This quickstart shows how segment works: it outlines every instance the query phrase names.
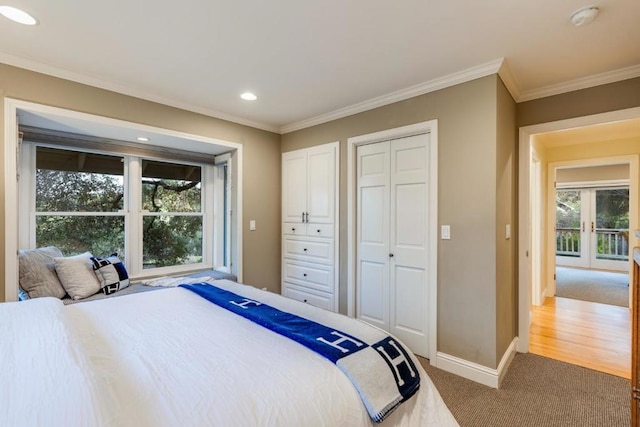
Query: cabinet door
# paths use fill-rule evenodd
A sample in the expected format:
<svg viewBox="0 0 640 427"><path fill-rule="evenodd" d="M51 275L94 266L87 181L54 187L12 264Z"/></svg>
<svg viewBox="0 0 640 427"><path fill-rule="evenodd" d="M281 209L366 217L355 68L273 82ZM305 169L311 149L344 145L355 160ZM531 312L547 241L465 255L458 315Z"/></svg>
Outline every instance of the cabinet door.
<svg viewBox="0 0 640 427"><path fill-rule="evenodd" d="M283 154L282 195L282 200L283 222L302 223L304 220L303 215L307 210L306 202L307 198L307 157L305 151L296 151Z"/></svg>
<svg viewBox="0 0 640 427"><path fill-rule="evenodd" d="M309 149L307 160L307 202L308 222L317 223L333 223L335 214L335 174L336 170L335 161L336 158L334 146L327 147L321 146Z"/></svg>

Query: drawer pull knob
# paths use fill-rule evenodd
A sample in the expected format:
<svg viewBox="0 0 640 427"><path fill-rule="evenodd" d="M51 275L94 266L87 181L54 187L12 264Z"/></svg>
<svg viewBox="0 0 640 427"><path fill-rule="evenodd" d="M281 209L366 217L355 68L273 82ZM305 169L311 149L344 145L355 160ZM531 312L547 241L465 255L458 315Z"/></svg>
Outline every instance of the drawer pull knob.
<svg viewBox="0 0 640 427"><path fill-rule="evenodd" d="M295 232L295 228L290 229Z"/></svg>
<svg viewBox="0 0 640 427"><path fill-rule="evenodd" d="M306 252L307 250L307 248L305 248L302 250Z"/></svg>
<svg viewBox="0 0 640 427"><path fill-rule="evenodd" d="M304 302L307 303L308 302L307 299L304 299Z"/></svg>
<svg viewBox="0 0 640 427"><path fill-rule="evenodd" d="M303 277L307 277L307 273L303 273Z"/></svg>
<svg viewBox="0 0 640 427"><path fill-rule="evenodd" d="M317 232L320 233L321 231L322 230L318 229Z"/></svg>

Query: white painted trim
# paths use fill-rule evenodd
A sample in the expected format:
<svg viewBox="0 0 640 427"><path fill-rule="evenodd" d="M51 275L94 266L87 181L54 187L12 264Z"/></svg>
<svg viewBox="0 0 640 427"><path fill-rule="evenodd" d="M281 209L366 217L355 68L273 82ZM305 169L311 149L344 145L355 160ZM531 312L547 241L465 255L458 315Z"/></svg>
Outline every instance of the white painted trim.
<svg viewBox="0 0 640 427"><path fill-rule="evenodd" d="M17 169L17 110L22 110L77 119L119 127L144 131L183 138L227 147L235 151L232 156L237 156L237 184L236 191L237 205L236 209L237 221L236 230L238 255L236 260L238 281L242 280L242 156L243 145L237 143L145 125L78 112L10 98L5 98L4 107L4 170L5 186L4 190L5 212L5 293L4 297L5 301L16 301L18 294L18 264L17 260L18 244L18 184L16 179Z"/></svg>
<svg viewBox="0 0 640 427"><path fill-rule="evenodd" d="M284 134L342 118L359 113L442 89L497 73L503 63L503 58L489 62L422 83L400 90L374 98L317 116L282 126L279 133Z"/></svg>
<svg viewBox="0 0 640 427"><path fill-rule="evenodd" d="M513 73L508 65L508 60L504 59L498 71L498 74L502 80L505 86L513 98L516 102L520 99L521 93L517 79Z"/></svg>
<svg viewBox="0 0 640 427"><path fill-rule="evenodd" d="M437 367L441 369L492 388L498 389L515 355L518 339L516 336L505 352L497 368L493 369L476 363L440 352L437 353Z"/></svg>
<svg viewBox="0 0 640 427"><path fill-rule="evenodd" d="M523 91L520 97L515 101L522 102L560 94L625 80L640 76L640 64L628 67L584 77L556 84L545 86L535 89Z"/></svg>
<svg viewBox="0 0 640 427"><path fill-rule="evenodd" d="M587 181L556 183L556 189L586 188L603 187L622 187L629 186L630 182L629 179L617 179L613 180Z"/></svg>
<svg viewBox="0 0 640 427"><path fill-rule="evenodd" d="M431 238L429 244L429 260L427 266L429 276L428 303L429 316L428 320L429 342L429 358L432 366L438 367L436 355L437 351L437 300L438 214L437 198L438 184L438 120L432 120L401 127L359 136L348 138L347 143L347 314L351 317L356 317L356 227L356 202L354 197L356 183L356 147L361 145L426 133L430 133L429 152L429 163L430 194L428 211L430 220L428 227Z"/></svg>
<svg viewBox="0 0 640 427"><path fill-rule="evenodd" d="M340 291L339 287L340 281L340 253L339 249L340 245L340 226L339 217L340 209L339 211L340 189L340 141L330 143L335 146L335 176L334 211L335 215L334 220L334 311L339 312Z"/></svg>
<svg viewBox="0 0 640 427"><path fill-rule="evenodd" d="M201 114L239 124L276 133L279 133L279 128L265 123L257 122L246 119L208 108L165 97L159 96L155 93L149 92L118 83L99 78L92 77L61 68L45 64L6 53L0 53L0 62L5 64L52 76L76 82L153 102L176 108Z"/></svg>
<svg viewBox="0 0 640 427"><path fill-rule="evenodd" d="M615 111L522 127L519 130L519 199L518 203L519 219L519 239L518 258L519 268L518 287L519 301L518 306L519 310L518 327L518 352L525 353L529 351L529 330L531 319L530 307L531 289L528 255L530 248L529 224L530 210L530 166L531 136L540 133L571 129L586 126L640 118L640 107L627 109ZM630 184L637 186L638 167L632 164L630 168ZM635 235L630 234L629 247L637 246L637 240ZM637 222L630 222L630 226L636 229ZM630 192L635 191L630 187Z"/></svg>

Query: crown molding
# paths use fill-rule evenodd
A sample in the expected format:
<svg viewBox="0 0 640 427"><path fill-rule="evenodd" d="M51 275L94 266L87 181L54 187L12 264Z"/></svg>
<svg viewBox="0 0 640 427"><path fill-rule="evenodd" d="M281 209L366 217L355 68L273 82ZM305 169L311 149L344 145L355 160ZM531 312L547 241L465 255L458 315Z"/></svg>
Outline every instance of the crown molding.
<svg viewBox="0 0 640 427"><path fill-rule="evenodd" d="M515 100L518 102L523 102L546 97L588 88L616 82L632 78L640 77L640 64L632 66L589 76L561 83L545 86L535 89L523 91L518 99Z"/></svg>
<svg viewBox="0 0 640 427"><path fill-rule="evenodd" d="M180 109L247 126L275 133L280 133L280 129L275 126L249 120L218 111L160 96L124 85L102 79L92 77L61 68L52 66L46 64L10 54L0 52L0 62L9 65L91 86L107 90Z"/></svg>
<svg viewBox="0 0 640 427"><path fill-rule="evenodd" d="M490 75L498 73L504 62L503 58L496 60L438 78L404 89L387 94L324 114L289 124L280 128L280 133L284 134L349 116L355 114L397 102L466 82Z"/></svg>
<svg viewBox="0 0 640 427"><path fill-rule="evenodd" d="M509 67L507 59L504 59L498 71L498 75L500 76L502 81L516 103L518 102L521 96L521 93L517 79Z"/></svg>

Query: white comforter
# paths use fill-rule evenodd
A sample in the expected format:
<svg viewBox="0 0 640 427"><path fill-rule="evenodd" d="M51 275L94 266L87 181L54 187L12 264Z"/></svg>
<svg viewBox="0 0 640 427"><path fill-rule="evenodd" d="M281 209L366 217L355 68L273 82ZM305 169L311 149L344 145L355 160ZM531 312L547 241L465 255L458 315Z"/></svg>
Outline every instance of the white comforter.
<svg viewBox="0 0 640 427"><path fill-rule="evenodd" d="M55 300L44 299L0 305L0 367L0 425L5 426L286 426L368 426L372 423L354 387L336 366L303 346L225 310L184 289L172 288L64 307ZM457 425L432 383L421 368L421 387L418 393L402 405L380 425L435 426ZM217 280L216 285L246 296L260 299L269 305L304 316L305 311L318 309L246 286Z"/></svg>

